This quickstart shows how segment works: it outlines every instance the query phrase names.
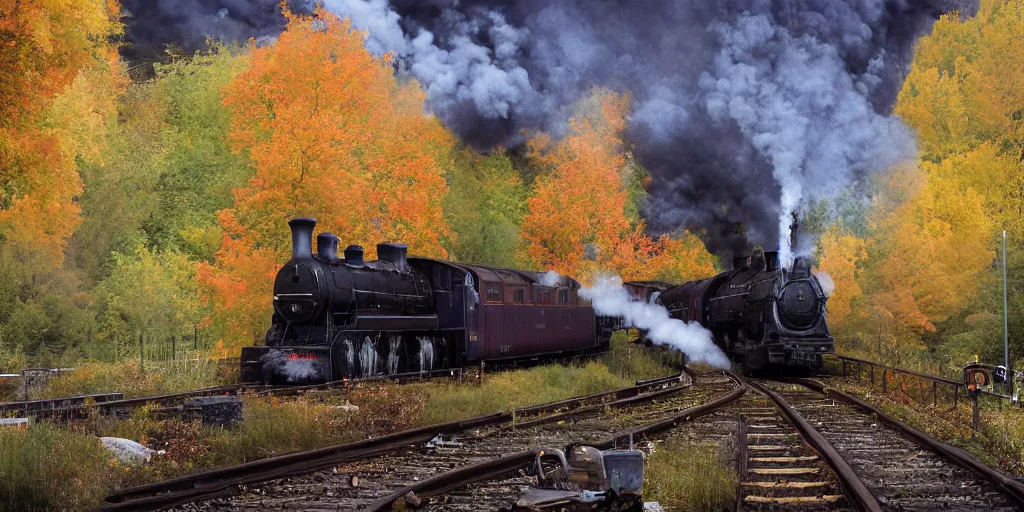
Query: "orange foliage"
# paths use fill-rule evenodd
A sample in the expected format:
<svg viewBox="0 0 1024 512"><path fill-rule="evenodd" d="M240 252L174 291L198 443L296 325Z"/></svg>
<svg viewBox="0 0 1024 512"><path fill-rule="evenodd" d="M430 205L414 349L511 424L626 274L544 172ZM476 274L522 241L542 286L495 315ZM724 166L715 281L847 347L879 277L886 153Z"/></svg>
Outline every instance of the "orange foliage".
<svg viewBox="0 0 1024 512"><path fill-rule="evenodd" d="M269 322L271 286L276 267L288 259L290 243L286 220L296 216L318 217L320 229L337 234L344 245L354 243L366 246L371 257L376 243L390 240L409 244L414 254L445 257L441 241L449 232L442 216L441 202L447 191L441 165L454 141L438 120L424 113L424 95L416 83L396 81L390 62L373 57L364 49L362 33L352 30L348 21L319 10L316 19L287 14L290 23L275 45L260 48L250 45L251 65L225 89L225 103L233 113L230 137L234 149L248 153L255 171L247 186L235 191L235 206L218 214L224 237L214 265L200 269L200 280L213 292L215 313L227 323L229 339L250 342Z"/></svg>
<svg viewBox="0 0 1024 512"><path fill-rule="evenodd" d="M527 259L534 265L587 280L597 272L614 272L626 279L649 279L667 273L685 278L700 277L714 272L712 260L702 245L686 232L682 241L665 237L655 241L645 235L643 222L632 224L626 214L628 196L620 173L627 164L627 155L621 139L630 105L630 97L607 91L599 90L579 104L577 113L570 121L570 134L556 142L543 133L530 140L530 158L548 172L537 180L534 196L528 202L529 211L523 220L522 235Z"/></svg>
<svg viewBox="0 0 1024 512"><path fill-rule="evenodd" d="M11 258L23 264L24 272L39 272L62 263L63 247L80 222L80 209L75 200L83 188L74 157L97 158L103 132L99 128L115 110L115 100L125 83L116 51L106 40L119 31L117 6L101 0L46 0L34 1L0 0L0 170L3 174L4 187L0 195L0 232L5 240L5 250Z"/></svg>

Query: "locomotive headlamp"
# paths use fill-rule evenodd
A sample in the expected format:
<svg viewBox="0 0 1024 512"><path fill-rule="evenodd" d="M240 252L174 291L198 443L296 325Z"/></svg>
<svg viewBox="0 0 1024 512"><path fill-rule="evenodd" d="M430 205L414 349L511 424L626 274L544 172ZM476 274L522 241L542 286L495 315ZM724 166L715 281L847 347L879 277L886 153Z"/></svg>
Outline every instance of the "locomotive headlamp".
<svg viewBox="0 0 1024 512"><path fill-rule="evenodd" d="M300 313L302 309L301 305L294 303L290 305L290 308L293 313Z"/></svg>

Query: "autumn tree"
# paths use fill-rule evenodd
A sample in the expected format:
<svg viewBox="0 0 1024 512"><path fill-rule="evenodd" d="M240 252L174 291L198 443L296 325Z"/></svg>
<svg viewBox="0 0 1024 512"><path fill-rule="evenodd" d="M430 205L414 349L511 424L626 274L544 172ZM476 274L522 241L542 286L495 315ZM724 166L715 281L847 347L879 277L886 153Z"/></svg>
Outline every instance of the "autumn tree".
<svg viewBox="0 0 1024 512"><path fill-rule="evenodd" d="M99 0L72 2L57 0L22 1L0 0L0 171L4 175L0 198L0 270L5 275L0 290L0 339L7 350L21 350L44 358L85 341L85 329L81 329L89 299L79 289L77 276L62 267L68 240L81 222L78 200L83 188L77 164L100 159L106 131L116 116L116 101L127 80L115 49L108 41L120 31L116 3Z"/></svg>
<svg viewBox="0 0 1024 512"><path fill-rule="evenodd" d="M656 241L645 235L643 221L631 222L628 184L633 177L629 172L635 169L622 139L630 104L630 97L609 91L598 90L576 106L576 111L569 123L569 134L557 141L542 133L530 140L530 158L545 171L537 180L522 227L526 259L533 266L587 279L597 272L614 272L626 279L649 279L660 275L681 279L705 276L713 271L713 262L701 243L688 233L683 233L680 241L665 237ZM662 265L671 269L663 272Z"/></svg>
<svg viewBox="0 0 1024 512"><path fill-rule="evenodd" d="M191 334L195 326L201 321L204 311L200 304L195 276L196 266L182 254L169 251L151 250L141 246L130 253L117 253L113 254L114 266L111 275L100 284L96 294L100 308L100 330L97 342L108 344L108 351L129 353L139 335L146 333L164 336Z"/></svg>
<svg viewBox="0 0 1024 512"><path fill-rule="evenodd" d="M424 94L415 82L397 80L388 58L374 58L363 46L363 34L352 30L349 22L324 11L318 11L315 19L286 13L288 26L274 46L249 46L251 65L226 87L224 102L232 113L230 141L234 150L249 156L254 174L246 186L235 190L234 206L219 213L219 223L223 233L214 264L201 268L200 279L211 292L217 316L227 329L225 338L229 345L252 342L269 323L271 285L276 270L289 256L290 239L286 221L295 216L318 217L320 230L334 232L344 243L365 245L371 258L376 244L385 241L407 242L412 253L430 256L446 256L441 240L450 233L441 210L447 188L443 175L443 160L449 154L453 140L437 119L424 113Z"/></svg>
<svg viewBox="0 0 1024 512"><path fill-rule="evenodd" d="M993 261L1004 228L1008 234L1011 341L1024 337L1024 288L1020 287L1024 277L1024 181L1024 70L1018 57L1024 50L1024 7L1018 2L983 0L976 16L965 18L955 15L942 16L930 35L919 41L912 67L894 110L917 132L921 149L921 168L926 180L922 195L910 211L900 212L913 218L888 223L910 242L927 235L935 235L935 249L945 250L938 259L951 261L949 275L932 273L937 264L925 265L913 282L931 294L916 293L918 299L903 302L923 307L920 325L926 330L936 329L930 337L962 358L964 354L1001 355L1001 325L989 320L1002 315L1001 275ZM926 312L930 303L950 308L937 317ZM907 254L911 259L934 248L923 245ZM945 296L931 280L939 280L951 297ZM949 239L939 235L948 228ZM958 234L956 224L965 226Z"/></svg>
<svg viewBox="0 0 1024 512"><path fill-rule="evenodd" d="M504 267L518 267L519 263L516 258L520 239L520 226L525 213L528 190L520 174L505 151L497 150L488 155L482 155L470 149L461 148L453 151L450 168L446 175L450 190L444 201L444 214L452 233L446 244L450 258L463 262Z"/></svg>

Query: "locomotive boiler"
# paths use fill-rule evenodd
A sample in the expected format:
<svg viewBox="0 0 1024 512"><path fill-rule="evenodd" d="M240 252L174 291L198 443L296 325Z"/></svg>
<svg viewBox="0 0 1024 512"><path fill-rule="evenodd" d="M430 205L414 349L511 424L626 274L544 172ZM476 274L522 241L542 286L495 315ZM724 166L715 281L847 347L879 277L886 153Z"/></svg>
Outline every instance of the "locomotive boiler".
<svg viewBox="0 0 1024 512"><path fill-rule="evenodd" d="M318 234L316 254L311 248L316 219L298 218L291 220L292 258L280 269L274 282L272 322L263 346L243 347L241 357L243 382L325 382L343 378L430 371L486 362L503 363L559 357L606 350L611 333L598 319L589 303L577 297L579 282L563 276L552 284L535 272L463 264L439 259L408 257L406 245L390 243L377 244L377 261L365 261L363 247L350 244L339 257L339 239L331 233Z"/></svg>
<svg viewBox="0 0 1024 512"><path fill-rule="evenodd" d="M749 370L790 367L802 368L814 372L821 368L823 355L834 351L834 341L826 324L826 296L820 284L811 271L811 261L806 257L797 257L790 269L780 268L778 252L767 252L751 256L734 258L733 269L707 279L688 282L662 292L656 300L667 308L672 316L689 322L696 321L711 331L715 341L733 360L742 364Z"/></svg>

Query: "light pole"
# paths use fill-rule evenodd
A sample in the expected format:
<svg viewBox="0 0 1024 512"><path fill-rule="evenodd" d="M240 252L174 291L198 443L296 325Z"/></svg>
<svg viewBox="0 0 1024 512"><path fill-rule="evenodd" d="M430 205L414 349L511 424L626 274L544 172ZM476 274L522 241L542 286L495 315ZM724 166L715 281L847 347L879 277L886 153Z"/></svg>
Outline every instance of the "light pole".
<svg viewBox="0 0 1024 512"><path fill-rule="evenodd" d="M1010 365L1009 355L1008 334L1008 320L1007 289L1006 236L1006 231L1003 230L1002 234L1003 284L1004 320L1004 361L1007 377L1007 381L1010 395L1014 397L1013 375L1013 371Z"/></svg>

